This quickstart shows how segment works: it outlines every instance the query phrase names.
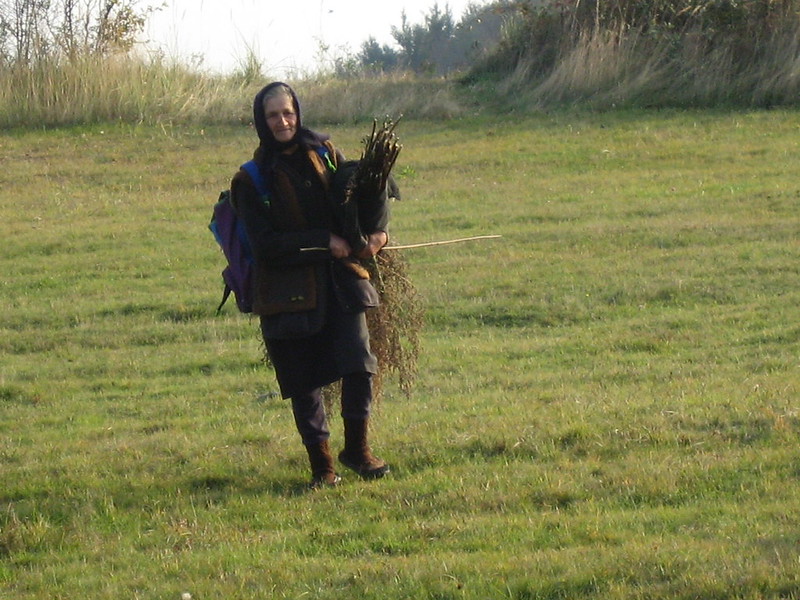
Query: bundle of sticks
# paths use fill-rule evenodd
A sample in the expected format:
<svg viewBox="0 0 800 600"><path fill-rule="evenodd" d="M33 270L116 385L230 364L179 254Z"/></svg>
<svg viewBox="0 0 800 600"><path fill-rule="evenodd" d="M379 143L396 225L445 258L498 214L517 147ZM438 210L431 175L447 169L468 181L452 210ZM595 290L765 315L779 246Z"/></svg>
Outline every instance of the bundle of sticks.
<svg viewBox="0 0 800 600"><path fill-rule="evenodd" d="M387 186L390 181L390 175L402 148L394 131L398 123L387 116L379 127L377 119L373 120L372 132L363 139L364 147L360 160L343 166L341 176L346 179L340 205L340 216L343 236L357 253L367 245L367 238L363 231L372 231L388 210L387 203Z"/></svg>
<svg viewBox="0 0 800 600"><path fill-rule="evenodd" d="M358 196L363 193L365 197L372 197L382 192L386 187L390 173L397 159L402 148L398 138L394 132L398 122L386 117L383 122L382 126L378 128L377 119L373 121L372 133L364 138L364 150L361 157L358 168L351 181L351 191Z"/></svg>

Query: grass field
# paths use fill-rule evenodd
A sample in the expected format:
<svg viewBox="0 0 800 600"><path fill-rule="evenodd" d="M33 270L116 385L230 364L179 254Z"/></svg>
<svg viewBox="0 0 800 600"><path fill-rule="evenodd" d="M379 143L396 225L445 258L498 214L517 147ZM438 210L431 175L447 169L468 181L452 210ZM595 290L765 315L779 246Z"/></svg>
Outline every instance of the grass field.
<svg viewBox="0 0 800 600"><path fill-rule="evenodd" d="M800 134L797 111L679 112L558 113L521 118L487 116L444 122L401 122L402 153L396 169L404 198L393 206L393 241L399 244L498 233L502 239L412 250L405 254L427 312L417 384L408 399L390 384L375 416L375 451L393 465L391 478L365 483L347 474L340 488L307 493L307 461L289 413L261 356L256 322L228 307L223 317L213 315L221 292L222 258L206 228L216 196L254 147L255 134L245 127L202 130L113 126L37 131L5 131L0 138L0 217L4 226L0 334L0 599L65 599L225 599L298 598L431 599L800 599ZM349 155L357 155L366 124L327 129ZM334 448L341 443L341 421L332 419Z"/></svg>

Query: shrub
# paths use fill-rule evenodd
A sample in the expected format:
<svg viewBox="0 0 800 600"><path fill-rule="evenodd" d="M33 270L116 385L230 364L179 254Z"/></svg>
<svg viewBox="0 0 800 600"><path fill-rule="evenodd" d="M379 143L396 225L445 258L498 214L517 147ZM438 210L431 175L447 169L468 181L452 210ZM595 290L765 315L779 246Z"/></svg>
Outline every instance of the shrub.
<svg viewBox="0 0 800 600"><path fill-rule="evenodd" d="M800 3L796 0L756 0L749 2L726 0L699 2L687 0L603 0L568 2L556 0L543 4L528 0L514 4L515 20L497 51L473 67L469 81L489 79L500 83L506 94L539 104L586 101L599 105L626 103L652 105L711 105L720 103L759 106L796 102L800 91L798 39L800 32Z"/></svg>

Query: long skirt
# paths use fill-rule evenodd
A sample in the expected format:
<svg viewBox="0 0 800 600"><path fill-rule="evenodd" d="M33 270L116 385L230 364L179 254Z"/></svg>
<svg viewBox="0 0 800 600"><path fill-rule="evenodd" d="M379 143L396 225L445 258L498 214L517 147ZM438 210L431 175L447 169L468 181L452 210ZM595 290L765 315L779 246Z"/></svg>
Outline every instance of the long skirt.
<svg viewBox="0 0 800 600"><path fill-rule="evenodd" d="M318 333L306 337L290 339L272 339L264 336L267 353L275 371L281 394L285 399L308 393L317 388L333 383L346 374L362 372L377 373L377 360L370 348L366 316L364 312L349 313L342 310L337 301L329 301L327 305L325 324Z"/></svg>

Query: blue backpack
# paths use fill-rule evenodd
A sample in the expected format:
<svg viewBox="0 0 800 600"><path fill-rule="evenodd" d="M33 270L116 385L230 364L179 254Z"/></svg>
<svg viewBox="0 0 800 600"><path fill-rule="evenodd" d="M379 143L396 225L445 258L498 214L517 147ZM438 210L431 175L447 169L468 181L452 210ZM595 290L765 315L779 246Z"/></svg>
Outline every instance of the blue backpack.
<svg viewBox="0 0 800 600"><path fill-rule="evenodd" d="M239 312L252 313L252 284L253 260L251 248L243 222L236 213L231 201L230 190L224 190L214 206L212 218L209 227L226 258L228 264L222 272L224 284L223 296L216 313L221 311L233 291ZM268 195L266 185L255 162L251 160L242 165L250 177L258 192L262 196Z"/></svg>

